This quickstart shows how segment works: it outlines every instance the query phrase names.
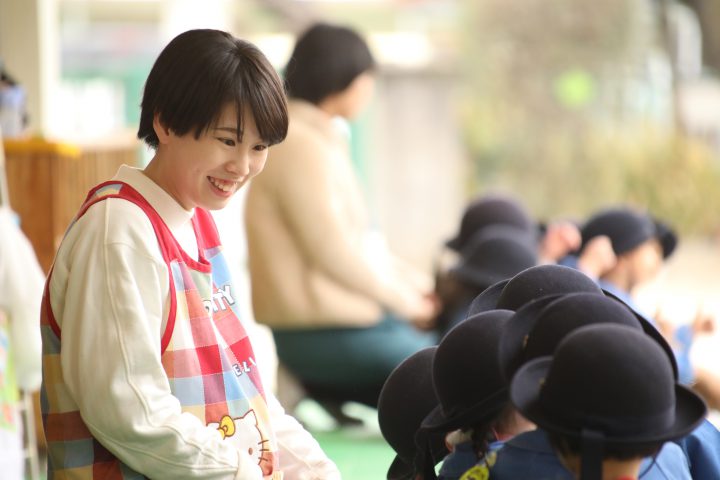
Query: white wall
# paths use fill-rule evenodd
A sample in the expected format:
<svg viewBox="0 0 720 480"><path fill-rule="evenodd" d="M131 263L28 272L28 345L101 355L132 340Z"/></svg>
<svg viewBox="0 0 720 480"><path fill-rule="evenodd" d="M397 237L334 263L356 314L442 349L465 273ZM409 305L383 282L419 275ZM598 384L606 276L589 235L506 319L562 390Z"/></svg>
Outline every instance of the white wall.
<svg viewBox="0 0 720 480"><path fill-rule="evenodd" d="M454 233L466 200L467 170L468 165L460 136L456 99L457 76L451 73L434 71L401 70L381 73L370 120L372 141L366 157L371 211L379 226L386 235L393 251L421 267L429 268L440 244Z"/></svg>
<svg viewBox="0 0 720 480"><path fill-rule="evenodd" d="M33 133L51 133L52 128L49 122L49 113L52 108L52 102L59 80L59 52L60 46L58 34L57 0L0 0L0 55L7 69L27 91L30 128Z"/></svg>

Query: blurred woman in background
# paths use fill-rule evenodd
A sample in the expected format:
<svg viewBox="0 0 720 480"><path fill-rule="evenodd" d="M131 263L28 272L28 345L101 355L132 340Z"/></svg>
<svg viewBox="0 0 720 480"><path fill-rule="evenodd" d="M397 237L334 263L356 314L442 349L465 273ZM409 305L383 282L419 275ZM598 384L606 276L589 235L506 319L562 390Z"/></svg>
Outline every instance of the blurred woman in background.
<svg viewBox="0 0 720 480"><path fill-rule="evenodd" d="M284 73L289 96L290 127L286 141L274 149L263 174L255 179L249 191L246 216L253 306L257 320L273 328L280 361L298 378L308 392L327 406L351 400L375 406L384 380L401 361L413 353L436 342L435 334L424 331L437 314L430 277L406 264L389 251L373 232L351 160L347 125L337 120L352 120L370 100L373 91L375 63L367 44L353 29L317 23L299 37Z"/></svg>

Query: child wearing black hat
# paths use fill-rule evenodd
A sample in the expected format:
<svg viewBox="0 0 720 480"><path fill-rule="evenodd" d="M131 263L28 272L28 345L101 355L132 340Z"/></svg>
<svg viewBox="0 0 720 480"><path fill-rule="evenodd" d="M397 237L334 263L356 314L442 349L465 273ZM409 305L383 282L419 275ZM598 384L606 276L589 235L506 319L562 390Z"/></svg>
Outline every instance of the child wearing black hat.
<svg viewBox="0 0 720 480"><path fill-rule="evenodd" d="M495 226L512 227L523 240L528 240L533 246L539 263L554 263L579 247L581 238L578 228L574 223L567 221L558 221L547 224L540 223L533 219L525 207L518 199L511 195L495 193L476 197L468 203L462 215L458 231L452 238L446 241L438 256L436 268L438 282L442 282L449 266L455 263L462 257L477 235L489 227Z"/></svg>
<svg viewBox="0 0 720 480"><path fill-rule="evenodd" d="M534 242L527 237L526 233L516 227L498 224L485 227L471 239L463 249L459 261L448 270L441 298L442 308L437 321L437 328L444 333L466 318L468 309L473 299L487 288L499 281L511 278L519 272L537 264L537 255Z"/></svg>
<svg viewBox="0 0 720 480"><path fill-rule="evenodd" d="M581 229L582 241L580 253L584 251L593 239L603 236L609 239L616 258L614 264L604 272L599 272L599 277L604 287L628 303L632 302L630 295L635 287L652 279L658 274L663 263L674 251L677 244L677 236L668 226L644 212L627 207L617 207L602 210L591 216Z"/></svg>
<svg viewBox="0 0 720 480"><path fill-rule="evenodd" d="M435 292L442 306L436 321L437 331L445 333L456 318L464 318L462 312L465 308L466 291L480 292L478 283L473 281L469 289L461 285L456 276L451 270L466 262L467 256L477 252L477 244L484 231L500 228L508 232L517 241L536 247L538 235L538 227L525 208L517 199L509 195L499 194L488 194L473 198L467 204L462 214L457 232L454 236L443 243L434 261Z"/></svg>
<svg viewBox="0 0 720 480"><path fill-rule="evenodd" d="M510 393L513 404L527 417L549 432L551 443L573 476L582 480L630 480L638 478L643 457L657 453L665 442L685 436L701 423L706 413L706 408L700 397L675 381L670 359L658 344L638 330L622 325L600 324L580 328L563 339L553 356L542 357L527 363L513 377Z"/></svg>
<svg viewBox="0 0 720 480"><path fill-rule="evenodd" d="M512 312L504 310L492 310L469 317L450 331L438 345L432 365L432 380L440 404L429 413L422 423L419 435L445 434L462 431L462 441L452 447L452 453L445 458L439 476L442 480L457 479L464 472L496 447L497 442L532 427L516 414L510 405L506 384L499 365L497 348L506 320L512 316ZM425 468L423 479L435 478L434 470Z"/></svg>
<svg viewBox="0 0 720 480"><path fill-rule="evenodd" d="M656 276L664 261L674 252L678 240L676 234L669 226L646 213L624 206L602 209L590 217L581 230L582 238L581 255L585 255L595 241L604 237L609 240L616 258L611 267L599 275L598 283L605 290L617 296L636 310L631 294L636 287ZM720 379L710 372L693 368L689 355L694 335L700 322L684 325L673 330L662 329L673 345L678 365L680 383L693 384L707 396L711 404L720 404L720 398L713 398L712 393L720 387ZM680 443L690 461L690 467L695 478L720 478L720 433L710 422L705 422ZM713 321L701 323L709 323L712 329ZM667 326L669 322L665 322L661 327Z"/></svg>
<svg viewBox="0 0 720 480"><path fill-rule="evenodd" d="M420 452L415 443L416 434L422 421L438 404L437 397L433 388L431 372L433 358L437 347L428 347L410 356L395 368L388 377L380 393L378 404L378 419L381 432L387 442L397 454L387 473L387 480L413 480L417 478L417 471L424 459L419 456ZM438 462L448 453L442 436L437 435L424 438L429 445L433 465Z"/></svg>
<svg viewBox="0 0 720 480"><path fill-rule="evenodd" d="M579 253L587 258L595 254L590 251L594 242L605 239L609 240L614 258L603 271L597 272L598 282L602 288L618 297L633 308L638 310L631 295L635 288L655 278L659 273L663 263L674 251L677 244L677 237L670 227L644 212L627 207L615 207L601 210L592 215L581 229L582 241ZM689 352L692 341L692 329L688 326L683 326L675 332L673 342L676 346L676 353L682 382L688 384L694 380L694 374L689 357ZM574 260L568 259L565 263L572 264Z"/></svg>
<svg viewBox="0 0 720 480"><path fill-rule="evenodd" d="M632 297L633 290L638 286L655 277L664 262L673 252L677 243L677 237L670 227L646 213L626 207L616 207L599 211L588 220L581 230L583 240L580 254L582 258L578 260L578 268L585 271L583 263L598 263L596 258L605 256L603 252L595 247L598 242L606 241L610 246L611 261L604 270L596 271L601 286L635 308ZM688 384L694 383L696 387L708 400L711 405L720 405L720 378L707 370L696 369L692 364L689 356L695 334L702 332L710 332L715 329L714 319L699 313L693 322L677 327L671 322L663 319L662 315L656 315L655 321L661 330L673 343L679 365L681 382Z"/></svg>
<svg viewBox="0 0 720 480"><path fill-rule="evenodd" d="M523 271L511 279L500 282L490 287L476 298L470 307L468 315L497 308L516 310L535 300L552 295L580 292L607 294L591 279L581 272L569 267L557 265L540 265ZM691 472L694 478L720 478L720 433L710 422L705 421L689 435L678 442L690 464ZM552 458L551 452L547 447L547 442L540 438L539 443L534 439L523 439L528 433L512 440L510 446L515 443L520 451L536 451L543 454L542 448ZM643 329L668 350L667 343L648 321L644 320ZM493 472L494 475L502 459L502 454ZM499 478L518 478L515 474ZM669 450L667 445L664 450Z"/></svg>
<svg viewBox="0 0 720 480"><path fill-rule="evenodd" d="M469 202L463 213L457 234L447 241L445 245L454 252L459 253L469 245L474 236L488 226L497 225L512 226L530 237L535 237L537 233L536 225L522 204L512 197L503 195L487 195L476 198Z"/></svg>
<svg viewBox="0 0 720 480"><path fill-rule="evenodd" d="M500 194L489 194L475 198L468 203L463 213L457 234L447 241L444 245L450 250L460 254L469 243L474 235L491 225L500 225L511 226L523 231L536 242L537 253L543 262L553 263L578 247L580 242L580 235L578 229L572 222L564 221L553 222L548 224L541 224L534 220L519 200L510 195Z"/></svg>
<svg viewBox="0 0 720 480"><path fill-rule="evenodd" d="M454 433L449 437L455 445L452 453L446 458L441 471L441 479L457 478L479 459L483 460L483 468L487 471L487 464L492 463L493 451L501 446L503 441L533 427L524 421L502 396L508 386L496 353L499 343L493 334L502 336L500 330L492 330L478 320L489 314L511 316L513 311L534 300L550 295L577 292L589 292L600 296L602 291L593 280L575 269L557 265L548 264L527 268L511 278L492 285L474 299L468 311L468 318L450 331L440 344L433 367L433 380L442 408L452 409L456 405L484 398L493 388L497 394L502 407L474 424L466 423L445 424L427 419L422 425L427 429L438 429ZM458 353L446 355L452 361L442 362L443 352L465 352L465 359ZM474 352L490 355L490 361L479 360ZM472 385L476 392L467 392L467 385ZM489 426L495 428L487 436ZM455 342L459 344L450 349Z"/></svg>
<svg viewBox="0 0 720 480"><path fill-rule="evenodd" d="M446 241L435 262L435 272L436 292L441 301L450 303L446 310L454 311L455 298L458 283L452 271L459 265L476 262L468 258L479 251L477 247L478 238L482 233L499 228L508 232L515 242L521 242L523 246L533 250L534 264L543 263L554 263L580 246L580 234L576 225L566 221L553 222L547 225L541 224L532 218L527 210L518 199L511 195L503 194L487 194L473 199L468 203L462 215L457 233L450 239ZM511 265L526 262L527 255L523 250ZM480 292L480 284L473 282L470 288L460 290ZM443 312L438 321L441 331L447 312ZM498 261L489 266L496 268L504 262ZM496 279L497 282L513 275ZM520 270L511 269L513 274Z"/></svg>
<svg viewBox="0 0 720 480"><path fill-rule="evenodd" d="M645 334L656 342L665 353L674 375L676 371L671 349L665 340L645 319L633 312L624 304L616 299L593 293L576 293L565 295L547 297L523 306L507 322L498 348L500 363L508 381L522 364L543 356L552 355L560 341L570 333L587 325L606 324L621 325ZM505 443L497 455L497 460L490 470L493 479L535 478L540 479L571 479L570 474L559 462L550 445L546 433L541 429L519 434ZM647 480L672 478L677 479L690 479L687 461L680 447L674 444L667 444L653 461L646 459L644 469L648 472L642 477ZM486 469L485 465L479 465L474 472Z"/></svg>

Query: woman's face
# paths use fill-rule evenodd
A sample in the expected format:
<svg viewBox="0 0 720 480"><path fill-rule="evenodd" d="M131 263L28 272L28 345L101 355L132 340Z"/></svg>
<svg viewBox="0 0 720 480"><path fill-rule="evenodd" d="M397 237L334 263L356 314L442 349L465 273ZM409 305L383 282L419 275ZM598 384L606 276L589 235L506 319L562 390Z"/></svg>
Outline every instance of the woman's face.
<svg viewBox="0 0 720 480"><path fill-rule="evenodd" d="M223 109L217 123L204 132L196 139L193 131L180 136L166 129L156 121L155 127L160 141L160 148L156 156L145 170L145 173L187 210L197 207L213 210L223 208L236 192L263 169L268 153L268 144L260 137L252 115L247 111L243 119L242 141L237 140L237 115L234 105L228 104Z"/></svg>
<svg viewBox="0 0 720 480"><path fill-rule="evenodd" d="M350 85L344 90L334 95L336 101L335 103L334 114L350 120L356 117L370 101L374 90L375 78L373 74L369 72L365 72L356 77Z"/></svg>

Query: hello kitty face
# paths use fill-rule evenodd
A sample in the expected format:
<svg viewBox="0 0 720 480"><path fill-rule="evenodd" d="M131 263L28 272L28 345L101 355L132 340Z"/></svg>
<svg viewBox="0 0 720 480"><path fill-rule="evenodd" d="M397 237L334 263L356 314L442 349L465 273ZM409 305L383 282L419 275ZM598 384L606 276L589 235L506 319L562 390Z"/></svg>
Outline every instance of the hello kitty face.
<svg viewBox="0 0 720 480"><path fill-rule="evenodd" d="M254 410L249 410L245 415L239 418L233 418L224 415L219 423L211 423L207 425L216 429L220 432L223 439L230 441L242 450L247 451L248 455L255 459L261 467L264 475L271 475L273 467L273 454L267 446L269 440L263 439L262 434L258 426L257 420Z"/></svg>

